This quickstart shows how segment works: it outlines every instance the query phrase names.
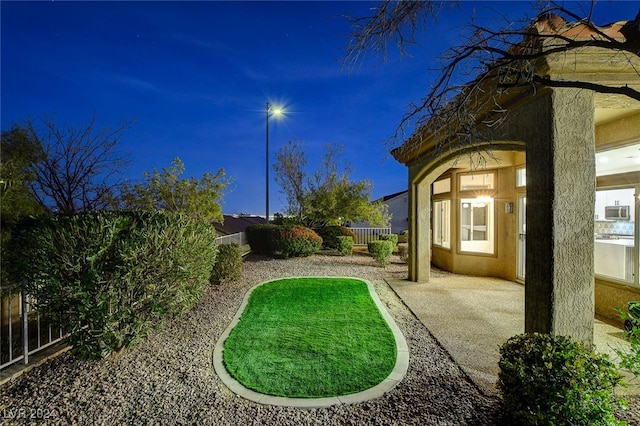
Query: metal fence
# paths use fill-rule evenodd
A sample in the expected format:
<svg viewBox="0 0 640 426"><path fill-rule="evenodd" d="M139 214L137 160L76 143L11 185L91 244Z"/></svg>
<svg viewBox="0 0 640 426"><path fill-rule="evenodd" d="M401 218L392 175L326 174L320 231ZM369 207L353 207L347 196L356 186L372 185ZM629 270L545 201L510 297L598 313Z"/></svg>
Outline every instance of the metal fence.
<svg viewBox="0 0 640 426"><path fill-rule="evenodd" d="M220 245L231 244L236 244L240 246L247 245L248 241L245 232L241 232L239 233L223 236L216 238L216 242Z"/></svg>
<svg viewBox="0 0 640 426"><path fill-rule="evenodd" d="M66 337L62 329L53 325L51 321L37 312L32 305L19 284L0 287L0 370L18 362L22 361L25 365L29 363L29 356L34 354L60 341Z"/></svg>
<svg viewBox="0 0 640 426"><path fill-rule="evenodd" d="M379 235L386 234L391 234L391 227L387 228L348 228L356 234L354 245L358 246L367 245L371 241L379 239Z"/></svg>

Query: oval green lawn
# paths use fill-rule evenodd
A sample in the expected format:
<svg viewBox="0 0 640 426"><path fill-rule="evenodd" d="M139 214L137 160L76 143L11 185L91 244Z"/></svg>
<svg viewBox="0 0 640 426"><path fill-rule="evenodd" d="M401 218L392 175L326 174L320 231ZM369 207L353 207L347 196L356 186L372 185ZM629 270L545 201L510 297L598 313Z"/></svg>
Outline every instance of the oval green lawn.
<svg viewBox="0 0 640 426"><path fill-rule="evenodd" d="M223 361L228 373L245 387L264 394L293 398L319 398L353 394L371 388L384 380L392 371L396 362L397 350L393 334L371 297L366 283L360 280L345 278L289 278L266 283L254 289L238 323L233 329L224 344Z"/></svg>

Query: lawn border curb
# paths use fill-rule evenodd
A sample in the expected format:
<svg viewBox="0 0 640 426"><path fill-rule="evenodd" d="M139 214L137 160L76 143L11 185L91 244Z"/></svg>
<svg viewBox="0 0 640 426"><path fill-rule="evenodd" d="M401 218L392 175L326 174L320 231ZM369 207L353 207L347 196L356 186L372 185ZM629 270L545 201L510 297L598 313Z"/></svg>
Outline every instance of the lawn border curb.
<svg viewBox="0 0 640 426"><path fill-rule="evenodd" d="M285 277L266 281L251 288L246 294L232 321L222 334L216 343L213 353L213 364L216 372L222 381L231 391L244 398L254 402L269 405L305 408L320 408L340 404L351 404L363 402L380 397L394 388L405 377L409 363L409 351L406 339L378 296L372 283L368 280L356 277L312 276L310 277ZM255 288L271 282L298 278L319 278L354 279L364 282L367 286L372 299L394 335L397 351L396 363L392 371L382 382L371 388L357 393L335 397L319 398L293 398L281 397L259 393L245 387L231 376L226 369L223 362L224 343L239 320L246 307L250 296Z"/></svg>

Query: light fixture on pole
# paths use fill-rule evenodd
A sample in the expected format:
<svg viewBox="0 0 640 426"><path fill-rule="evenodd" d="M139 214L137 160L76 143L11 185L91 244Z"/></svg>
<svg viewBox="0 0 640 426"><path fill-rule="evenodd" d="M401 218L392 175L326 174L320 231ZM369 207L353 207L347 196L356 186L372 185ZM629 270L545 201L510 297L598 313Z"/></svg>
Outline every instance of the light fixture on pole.
<svg viewBox="0 0 640 426"><path fill-rule="evenodd" d="M269 221L269 119L271 115L277 116L282 113L282 109L271 104L267 101L265 110L266 114L266 159L265 163L266 177L266 191L265 210L266 208L265 217L267 224Z"/></svg>

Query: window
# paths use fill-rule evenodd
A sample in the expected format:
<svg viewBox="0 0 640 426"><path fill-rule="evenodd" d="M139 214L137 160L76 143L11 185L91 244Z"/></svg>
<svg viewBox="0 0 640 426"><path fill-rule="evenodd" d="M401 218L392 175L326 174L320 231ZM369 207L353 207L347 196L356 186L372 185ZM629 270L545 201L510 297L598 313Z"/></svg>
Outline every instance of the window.
<svg viewBox="0 0 640 426"><path fill-rule="evenodd" d="M493 219L494 202L493 198L485 197L472 199L461 199L460 206L460 223L461 251L494 254L494 242Z"/></svg>
<svg viewBox="0 0 640 426"><path fill-rule="evenodd" d="M433 182L433 195L436 195L444 193L449 193L451 190L451 178L447 178Z"/></svg>
<svg viewBox="0 0 640 426"><path fill-rule="evenodd" d="M516 169L516 187L525 187L526 185L526 168L518 168L520 169Z"/></svg>
<svg viewBox="0 0 640 426"><path fill-rule="evenodd" d="M459 179L459 187L460 191L480 190L493 189L495 188L495 173L491 172L489 173L478 173L465 175L461 175Z"/></svg>
<svg viewBox="0 0 640 426"><path fill-rule="evenodd" d="M451 200L439 200L433 202L433 227L432 225L433 234L432 245L439 246L445 248L450 248L450 210Z"/></svg>
<svg viewBox="0 0 640 426"><path fill-rule="evenodd" d="M603 278L631 284L637 283L635 278L638 268L638 252L636 248L636 194L640 187L627 187L598 190L596 193L594 231L595 240L594 245L594 273Z"/></svg>

